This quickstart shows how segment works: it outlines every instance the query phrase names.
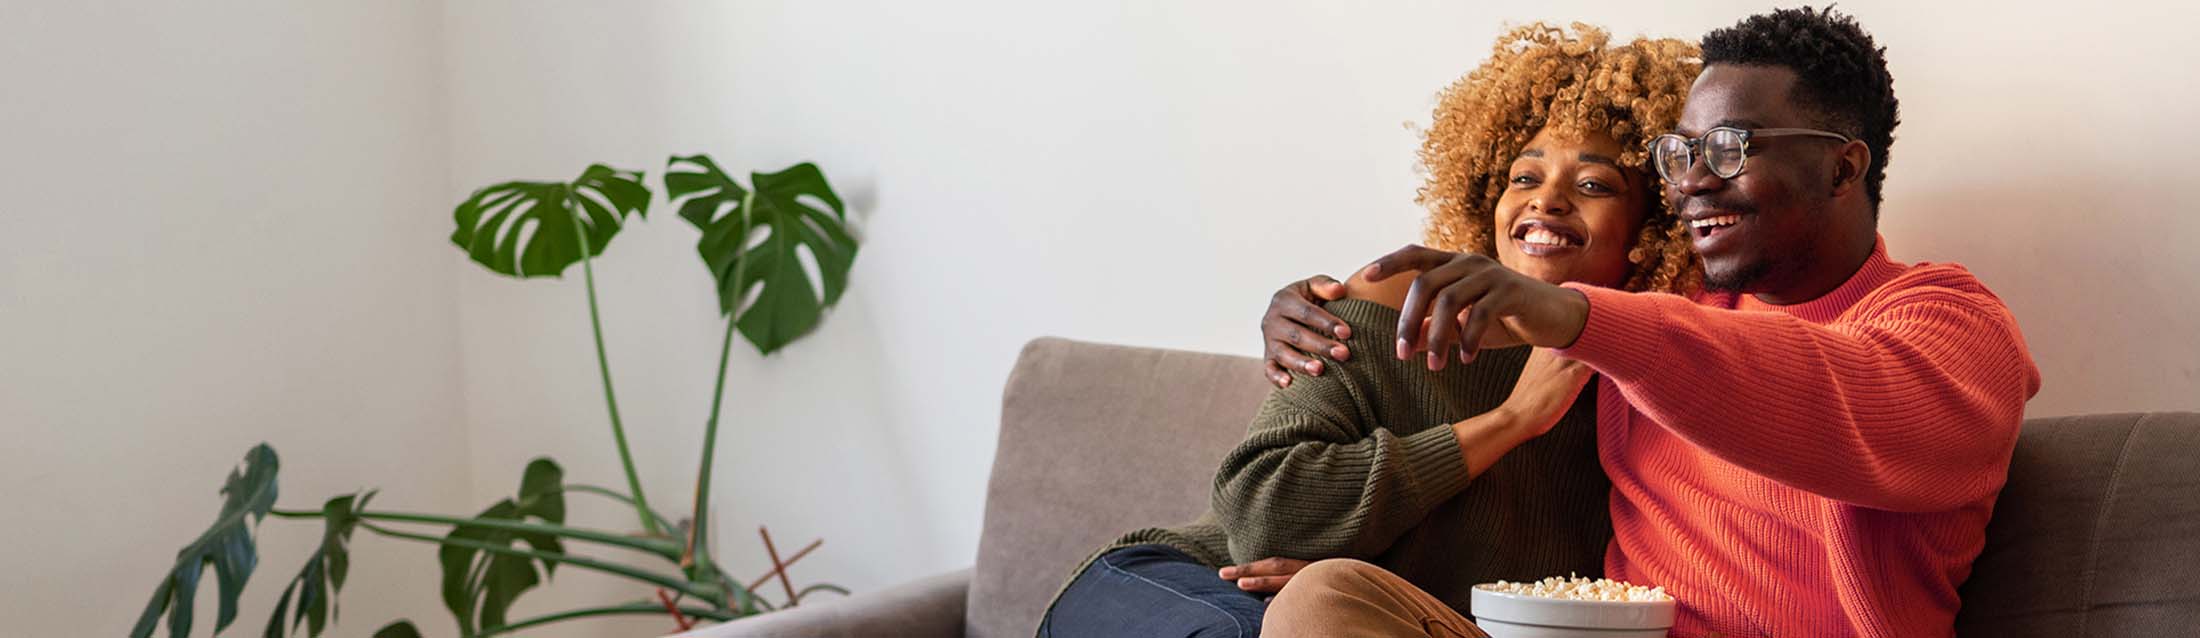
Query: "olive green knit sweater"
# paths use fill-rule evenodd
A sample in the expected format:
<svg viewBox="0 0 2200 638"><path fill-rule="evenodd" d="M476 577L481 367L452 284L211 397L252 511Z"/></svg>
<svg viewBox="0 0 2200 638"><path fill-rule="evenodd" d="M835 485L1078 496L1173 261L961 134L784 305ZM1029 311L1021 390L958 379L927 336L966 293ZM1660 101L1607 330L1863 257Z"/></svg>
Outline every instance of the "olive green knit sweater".
<svg viewBox="0 0 2200 638"><path fill-rule="evenodd" d="M1325 375L1295 375L1289 387L1273 391L1260 407L1243 441L1225 457L1215 479L1210 511L1185 526L1131 531L1092 555L1136 544L1169 544L1213 568L1275 556L1308 559L1353 557L1384 566L1465 614L1472 584L1499 580L1529 580L1568 573L1596 576L1612 533L1607 503L1610 486L1598 463L1593 380L1551 432L1520 445L1471 482L1449 424L1498 407L1511 392L1530 350L1524 347L1485 351L1472 363L1431 373L1418 358L1401 362L1392 355L1398 311L1369 301L1344 300L1327 304L1327 310L1354 327L1349 361L1325 360ZM1072 578L1093 561L1089 557Z"/></svg>

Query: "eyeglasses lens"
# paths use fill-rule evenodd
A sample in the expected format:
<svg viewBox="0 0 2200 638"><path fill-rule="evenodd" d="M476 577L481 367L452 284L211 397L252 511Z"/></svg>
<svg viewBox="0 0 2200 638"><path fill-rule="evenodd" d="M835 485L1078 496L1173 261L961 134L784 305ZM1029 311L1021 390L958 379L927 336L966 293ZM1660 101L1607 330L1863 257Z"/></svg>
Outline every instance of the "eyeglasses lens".
<svg viewBox="0 0 2200 638"><path fill-rule="evenodd" d="M1674 135L1667 135L1656 139L1652 159L1660 176L1668 182L1674 182L1687 173L1693 163L1687 140Z"/></svg>
<svg viewBox="0 0 2200 638"><path fill-rule="evenodd" d="M1707 167L1713 174L1723 178L1732 178L1740 172L1744 158L1743 137L1739 132L1729 129L1717 129L1708 133L1703 139L1701 147Z"/></svg>

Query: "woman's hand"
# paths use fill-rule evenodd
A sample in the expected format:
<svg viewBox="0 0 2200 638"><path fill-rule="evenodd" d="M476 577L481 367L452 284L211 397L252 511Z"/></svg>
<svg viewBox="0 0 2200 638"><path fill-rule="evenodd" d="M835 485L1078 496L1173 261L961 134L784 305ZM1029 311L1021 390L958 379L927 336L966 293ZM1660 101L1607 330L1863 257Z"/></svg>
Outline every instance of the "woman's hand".
<svg viewBox="0 0 2200 638"><path fill-rule="evenodd" d="M1340 340L1350 338L1350 328L1342 321L1322 308L1315 300L1334 301L1345 296L1345 286L1325 274L1316 276L1289 284L1275 293L1261 321L1267 378L1278 388L1287 387L1291 379L1288 370L1297 370L1313 376L1321 375L1323 365L1312 353L1325 351L1334 359L1345 360L1350 352Z"/></svg>
<svg viewBox="0 0 2200 638"><path fill-rule="evenodd" d="M1531 353L1508 399L1497 408L1453 424L1452 430L1463 455L1470 478L1479 476L1518 445L1548 432L1559 421L1578 398L1592 372L1585 364L1558 356L1550 349L1536 348Z"/></svg>
<svg viewBox="0 0 2200 638"><path fill-rule="evenodd" d="M1593 371L1580 362L1559 356L1553 350L1539 347L1532 350L1518 381L1507 399L1497 410L1504 412L1529 439L1547 433L1574 404Z"/></svg>
<svg viewBox="0 0 2200 638"><path fill-rule="evenodd" d="M1272 557L1240 565L1226 566L1220 569L1219 575L1222 579L1235 581L1240 590L1254 592L1273 593L1279 591L1291 577L1308 565L1309 561L1278 557Z"/></svg>

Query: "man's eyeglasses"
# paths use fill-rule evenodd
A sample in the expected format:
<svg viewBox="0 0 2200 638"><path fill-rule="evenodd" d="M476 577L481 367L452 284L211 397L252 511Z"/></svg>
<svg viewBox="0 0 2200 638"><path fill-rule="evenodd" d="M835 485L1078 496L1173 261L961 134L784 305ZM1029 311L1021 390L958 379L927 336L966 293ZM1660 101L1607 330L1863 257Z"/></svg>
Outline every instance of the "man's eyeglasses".
<svg viewBox="0 0 2200 638"><path fill-rule="evenodd" d="M1851 141L1848 136L1822 130L1795 128L1744 129L1731 127L1716 127L1693 139L1676 134L1664 134L1645 143L1659 175L1668 183L1676 183L1693 168L1696 156L1700 152L1712 174L1722 179L1731 179L1741 173L1747 155L1748 143L1753 137L1808 136L1829 138L1844 142Z"/></svg>

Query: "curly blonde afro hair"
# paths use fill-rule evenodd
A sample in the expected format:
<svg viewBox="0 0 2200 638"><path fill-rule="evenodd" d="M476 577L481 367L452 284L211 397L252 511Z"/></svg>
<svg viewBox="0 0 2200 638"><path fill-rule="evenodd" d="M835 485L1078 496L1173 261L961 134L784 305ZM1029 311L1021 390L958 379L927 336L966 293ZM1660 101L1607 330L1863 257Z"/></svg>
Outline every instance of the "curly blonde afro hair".
<svg viewBox="0 0 2200 638"><path fill-rule="evenodd" d="M1508 170L1527 142L1546 127L1572 137L1603 131L1623 148L1619 163L1643 174L1653 190L1658 183L1647 167L1646 139L1673 129L1700 65L1697 46L1681 40L1639 38L1623 46L1608 47L1609 34L1600 28L1575 22L1568 30L1540 23L1513 28L1497 40L1488 61L1441 92L1419 156L1428 176L1416 200L1430 210L1425 237L1429 245L1446 250L1495 255L1494 207L1508 186ZM1685 226L1667 209L1663 197L1654 190L1647 195L1649 210L1628 258L1633 267L1625 289L1685 293L1696 287L1702 273Z"/></svg>

